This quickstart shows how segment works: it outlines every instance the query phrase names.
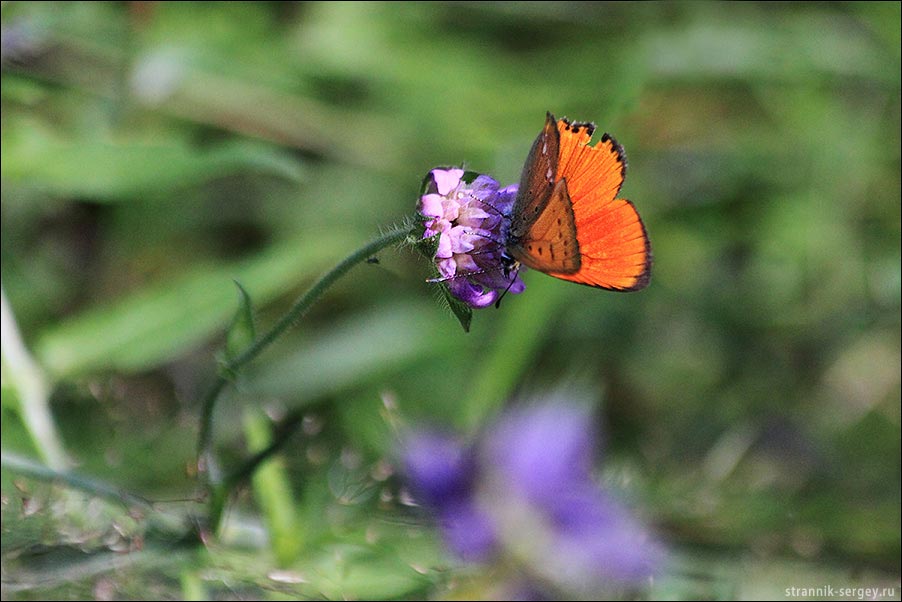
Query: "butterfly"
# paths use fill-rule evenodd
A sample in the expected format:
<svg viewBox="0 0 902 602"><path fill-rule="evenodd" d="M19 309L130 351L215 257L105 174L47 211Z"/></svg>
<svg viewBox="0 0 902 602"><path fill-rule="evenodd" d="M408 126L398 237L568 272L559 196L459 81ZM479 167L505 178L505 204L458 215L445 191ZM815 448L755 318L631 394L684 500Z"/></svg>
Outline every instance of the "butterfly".
<svg viewBox="0 0 902 602"><path fill-rule="evenodd" d="M636 291L648 286L652 261L651 247L644 224L631 201L616 198L625 178L626 162L624 149L607 133L594 146L590 145L595 124L556 119L549 111L543 129L533 144L525 164L510 219L504 254L505 272L515 272L521 264L560 279L615 291Z"/></svg>

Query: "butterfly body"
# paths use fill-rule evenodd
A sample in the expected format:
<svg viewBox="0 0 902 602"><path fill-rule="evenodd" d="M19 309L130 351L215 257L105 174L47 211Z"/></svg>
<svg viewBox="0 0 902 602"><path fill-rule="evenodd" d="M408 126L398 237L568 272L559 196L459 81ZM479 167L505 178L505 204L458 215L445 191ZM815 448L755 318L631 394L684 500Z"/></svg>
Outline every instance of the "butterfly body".
<svg viewBox="0 0 902 602"><path fill-rule="evenodd" d="M589 145L595 124L556 119L548 112L544 128L533 144L524 167L505 242L505 256L509 258L509 269L515 269L517 263L562 279L616 291L635 291L646 287L650 278L651 250L645 228L634 206L629 201L616 198L625 175L626 161L622 147L606 133L594 147Z"/></svg>

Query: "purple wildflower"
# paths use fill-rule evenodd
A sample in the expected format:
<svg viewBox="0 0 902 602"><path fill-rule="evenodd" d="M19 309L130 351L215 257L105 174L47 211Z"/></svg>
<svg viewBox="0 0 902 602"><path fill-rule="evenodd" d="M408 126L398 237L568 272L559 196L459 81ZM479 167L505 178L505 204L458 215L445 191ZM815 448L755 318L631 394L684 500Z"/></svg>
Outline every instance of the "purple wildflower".
<svg viewBox="0 0 902 602"><path fill-rule="evenodd" d="M555 400L542 404L511 411L491 430L482 455L483 463L490 466L494 499L501 495L520 499L519 509L512 518L502 515L503 525L499 530L506 546L515 549L545 578L566 583L572 588L592 587L602 582L636 583L652 575L660 555L658 547L637 520L611 496L596 486L592 478L592 460L595 454L595 435L588 406ZM535 523L531 533L523 534L522 520L531 520Z"/></svg>
<svg viewBox="0 0 902 602"><path fill-rule="evenodd" d="M439 236L437 249L434 260L440 276L439 280L445 283L453 296L474 308L486 307L495 303L505 290L515 293L523 292L525 286L517 273L509 273L505 268L502 255L517 190L517 185L501 188L498 182L488 176L480 175L468 183L463 169L436 169L431 171L427 180L426 193L420 199L418 210L425 219L424 238Z"/></svg>
<svg viewBox="0 0 902 602"><path fill-rule="evenodd" d="M405 447L406 473L414 495L436 514L449 547L465 560L482 560L501 555L515 559L544 582L554 584L563 590L587 592L602 587L640 583L654 573L662 552L643 526L619 503L593 482L592 467L596 439L588 407L557 399L507 412L471 446L436 434L419 434L410 438Z"/></svg>
<svg viewBox="0 0 902 602"><path fill-rule="evenodd" d="M437 517L443 528L447 544L457 555L466 560L478 561L487 559L494 551L496 536L489 517L478 509L472 496L476 466L473 451L456 440L440 434L421 432L413 435L405 442L405 470L416 498L437 512Z"/></svg>
<svg viewBox="0 0 902 602"><path fill-rule="evenodd" d="M405 469L419 499L426 504L437 506L444 502L467 497L471 489L474 475L475 463L472 453L457 440L438 433L417 432L405 442Z"/></svg>

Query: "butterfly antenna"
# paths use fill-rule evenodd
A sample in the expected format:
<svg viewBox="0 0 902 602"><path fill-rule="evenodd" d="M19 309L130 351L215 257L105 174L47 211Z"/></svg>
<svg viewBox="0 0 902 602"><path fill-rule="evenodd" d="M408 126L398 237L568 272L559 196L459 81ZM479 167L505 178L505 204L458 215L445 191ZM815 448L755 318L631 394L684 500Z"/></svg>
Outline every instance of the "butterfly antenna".
<svg viewBox="0 0 902 602"><path fill-rule="evenodd" d="M479 203L495 212L495 214L503 218L507 218L510 216L490 203L484 200L479 199L472 194L467 194L470 198L479 202Z"/></svg>
<svg viewBox="0 0 902 602"><path fill-rule="evenodd" d="M503 247L505 245L501 241L494 238L490 236L477 232L468 232L468 234L477 236L487 240L499 247ZM486 251L476 251L469 254L478 254Z"/></svg>
<svg viewBox="0 0 902 602"><path fill-rule="evenodd" d="M500 267L492 267L473 271L458 273L452 276L447 277L431 278L427 279L426 283L439 283L477 275L495 272L501 270L505 271L506 276L509 272L506 266Z"/></svg>
<svg viewBox="0 0 902 602"><path fill-rule="evenodd" d="M498 268L491 268L489 269L482 269L480 270L462 273L456 273L455 275L447 277L430 278L425 281L428 283L440 283L476 275L487 273L493 271Z"/></svg>

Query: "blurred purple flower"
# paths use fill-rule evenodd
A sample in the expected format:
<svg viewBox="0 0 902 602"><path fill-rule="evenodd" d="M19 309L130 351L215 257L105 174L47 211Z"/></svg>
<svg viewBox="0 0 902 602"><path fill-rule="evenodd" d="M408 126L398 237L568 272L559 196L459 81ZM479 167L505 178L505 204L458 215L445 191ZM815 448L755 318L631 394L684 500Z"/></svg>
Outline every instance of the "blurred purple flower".
<svg viewBox="0 0 902 602"><path fill-rule="evenodd" d="M509 215L515 201L517 185L500 188L498 181L482 174L468 182L463 169L434 169L427 178L426 192L420 199L418 211L425 219L423 238L439 236L437 249L434 260L440 276L437 280L446 284L452 295L474 308L486 307L496 302L507 288L512 293L521 293L525 286L517 273L508 273L502 259L503 245L510 222Z"/></svg>
<svg viewBox="0 0 902 602"><path fill-rule="evenodd" d="M458 441L442 434L423 432L418 432L408 438L405 444L405 469L420 501L433 506L468 497L472 488L475 469L475 462L471 452Z"/></svg>
<svg viewBox="0 0 902 602"><path fill-rule="evenodd" d="M414 494L417 499L435 511L444 531L446 542L455 553L465 560L479 561L488 558L494 551L496 537L489 517L478 509L472 495L474 487L476 468L475 457L471 449L455 439L436 433L419 432L409 437L405 443L404 456L405 472Z"/></svg>
<svg viewBox="0 0 902 602"><path fill-rule="evenodd" d="M591 473L596 440L589 408L557 399L507 412L471 446L441 435L420 433L408 438L404 450L405 472L415 498L431 509L439 520L448 546L464 560L485 560L503 554L523 563L536 576L565 590L591 590L600 586L637 584L653 575L662 557L661 548L629 511L594 483Z"/></svg>
<svg viewBox="0 0 902 602"><path fill-rule="evenodd" d="M3 66L18 61L26 60L40 50L42 43L42 37L34 24L23 19L17 19L4 24L0 30L0 62Z"/></svg>

